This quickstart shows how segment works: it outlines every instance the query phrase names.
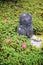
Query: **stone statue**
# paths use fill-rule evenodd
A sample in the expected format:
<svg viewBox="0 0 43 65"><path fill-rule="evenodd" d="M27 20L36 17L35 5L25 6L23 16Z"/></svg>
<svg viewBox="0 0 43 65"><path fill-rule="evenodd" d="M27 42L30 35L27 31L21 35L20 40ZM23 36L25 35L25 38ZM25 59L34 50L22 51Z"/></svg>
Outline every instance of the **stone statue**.
<svg viewBox="0 0 43 65"><path fill-rule="evenodd" d="M31 17L30 13L25 12L21 14L19 18L19 23L17 28L17 32L22 35L25 35L31 38L33 34L32 21L32 15Z"/></svg>

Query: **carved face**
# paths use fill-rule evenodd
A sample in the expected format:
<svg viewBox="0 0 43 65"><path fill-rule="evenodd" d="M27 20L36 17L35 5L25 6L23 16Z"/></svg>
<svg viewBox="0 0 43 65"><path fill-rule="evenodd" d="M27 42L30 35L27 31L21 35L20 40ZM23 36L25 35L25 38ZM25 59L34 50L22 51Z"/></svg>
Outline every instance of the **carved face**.
<svg viewBox="0 0 43 65"><path fill-rule="evenodd" d="M20 16L19 24L20 23L22 25L30 25L32 22L32 18L30 14L26 13L22 13Z"/></svg>

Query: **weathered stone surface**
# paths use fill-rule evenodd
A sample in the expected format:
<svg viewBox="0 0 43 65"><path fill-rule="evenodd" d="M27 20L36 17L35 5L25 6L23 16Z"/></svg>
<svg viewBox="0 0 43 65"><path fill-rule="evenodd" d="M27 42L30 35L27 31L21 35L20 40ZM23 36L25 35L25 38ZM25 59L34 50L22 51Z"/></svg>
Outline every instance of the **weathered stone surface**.
<svg viewBox="0 0 43 65"><path fill-rule="evenodd" d="M18 28L17 26L17 31L19 34L26 35L29 37L31 37L33 33L32 22L32 16L28 13L22 13L20 16L19 21Z"/></svg>

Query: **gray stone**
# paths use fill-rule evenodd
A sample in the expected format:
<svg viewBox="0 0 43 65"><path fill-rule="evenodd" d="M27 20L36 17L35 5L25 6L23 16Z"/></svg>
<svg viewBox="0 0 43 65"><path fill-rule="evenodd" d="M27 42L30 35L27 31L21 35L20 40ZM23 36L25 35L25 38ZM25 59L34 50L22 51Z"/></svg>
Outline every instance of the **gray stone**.
<svg viewBox="0 0 43 65"><path fill-rule="evenodd" d="M40 47L42 42L42 40L38 38L34 35L30 38L30 40L32 45L35 46Z"/></svg>
<svg viewBox="0 0 43 65"><path fill-rule="evenodd" d="M31 37L33 33L32 22L32 16L28 13L22 13L19 18L19 23L17 28L17 32L20 34L25 35L29 37Z"/></svg>

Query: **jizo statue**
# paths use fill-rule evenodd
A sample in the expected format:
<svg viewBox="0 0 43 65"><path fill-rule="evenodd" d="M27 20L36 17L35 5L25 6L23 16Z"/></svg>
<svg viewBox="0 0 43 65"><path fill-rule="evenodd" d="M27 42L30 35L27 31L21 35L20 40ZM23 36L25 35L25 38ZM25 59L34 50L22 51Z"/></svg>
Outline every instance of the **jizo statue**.
<svg viewBox="0 0 43 65"><path fill-rule="evenodd" d="M32 15L31 17L30 13L27 13L25 12L21 14L19 18L19 23L17 28L17 32L22 35L25 35L31 38L33 34L32 21Z"/></svg>

